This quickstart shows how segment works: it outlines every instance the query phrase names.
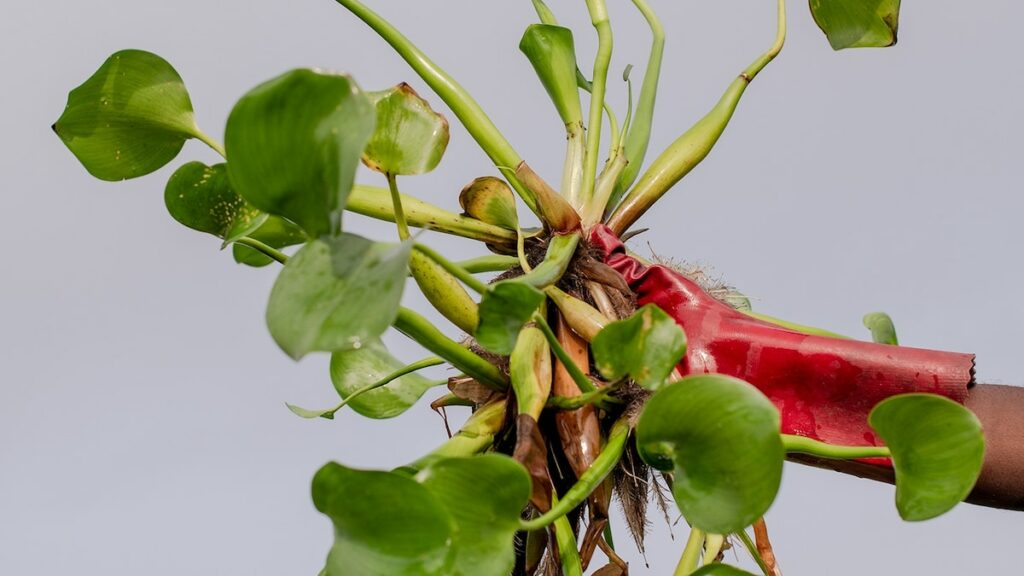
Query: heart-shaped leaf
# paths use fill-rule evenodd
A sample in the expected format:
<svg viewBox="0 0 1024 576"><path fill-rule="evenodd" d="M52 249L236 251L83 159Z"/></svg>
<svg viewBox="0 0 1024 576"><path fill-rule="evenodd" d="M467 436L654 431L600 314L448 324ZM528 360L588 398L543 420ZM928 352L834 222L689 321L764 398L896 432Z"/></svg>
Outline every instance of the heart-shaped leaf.
<svg viewBox="0 0 1024 576"><path fill-rule="evenodd" d="M239 100L232 111L227 122L226 141L230 179L237 192L259 209L288 219L302 227L311 237L339 233L341 214L351 189L361 153L374 128L374 106L349 76L304 69L289 72L253 89Z"/></svg>
<svg viewBox="0 0 1024 576"><path fill-rule="evenodd" d="M175 158L187 139L201 135L194 119L191 100L180 76L168 62L155 54L138 50L124 50L111 55L89 79L70 92L65 110L52 129L92 175L103 180L114 181L138 177L154 172Z"/></svg>
<svg viewBox="0 0 1024 576"><path fill-rule="evenodd" d="M510 187L502 179L491 176L486 176L475 179L460 191L459 202L465 214L487 223L511 230L516 230L519 224L514 194Z"/></svg>
<svg viewBox="0 0 1024 576"><path fill-rule="evenodd" d="M617 380L628 375L641 386L650 390L656 390L664 386L675 367L686 353L686 335L671 317L655 305L649 304L639 309L629 318L608 324L593 340L592 349L597 367L608 380Z"/></svg>
<svg viewBox="0 0 1024 576"><path fill-rule="evenodd" d="M319 470L313 479L312 494L314 504L319 511L330 517L334 525L335 541L328 556L326 572L331 576L419 576L444 574L450 552L449 545L455 534L455 525L449 512L427 488L409 477L391 472L353 470L336 463L329 463Z"/></svg>
<svg viewBox="0 0 1024 576"><path fill-rule="evenodd" d="M330 365L330 375L335 388L342 399L346 399L361 388L378 381L406 365L392 356L380 340L370 340L359 349L333 353ZM386 385L364 393L348 402L348 406L363 416L376 419L385 419L395 417L403 413L417 402L426 390L433 386L434 382L415 373L411 373L396 379Z"/></svg>
<svg viewBox="0 0 1024 576"><path fill-rule="evenodd" d="M391 325L397 314L405 282L412 245L411 241L395 244L376 243L356 235L346 234L327 240L316 240L307 244L292 257L281 272L271 292L267 313L267 322L271 335L282 349L297 360L310 351L336 352L361 348L377 338Z"/></svg>
<svg viewBox="0 0 1024 576"><path fill-rule="evenodd" d="M529 285L514 281L503 281L491 285L483 295L479 307L479 324L474 334L478 343L486 349L497 354L509 355L513 351L519 332L531 318L545 298L544 293Z"/></svg>
<svg viewBox="0 0 1024 576"><path fill-rule="evenodd" d="M780 415L770 401L753 386L739 379L717 374L688 376L659 390L647 402L636 429L637 447L643 459L656 469L674 472L673 493L678 506L691 525L710 533L727 534L741 530L750 525L768 510L779 488L785 452L780 436Z"/></svg>
<svg viewBox="0 0 1024 576"><path fill-rule="evenodd" d="M815 21L827 37L832 48L836 50L859 47L887 47L896 43L900 5L900 0L810 0L810 8Z"/></svg>
<svg viewBox="0 0 1024 576"><path fill-rule="evenodd" d="M568 28L544 24L535 24L528 27L521 40L519 47L531 63L554 104L564 124L582 123L582 114L576 78L577 65L572 32Z"/></svg>
<svg viewBox="0 0 1024 576"><path fill-rule="evenodd" d="M713 563L704 566L692 573L692 576L754 576L750 573L728 565L717 563Z"/></svg>
<svg viewBox="0 0 1024 576"><path fill-rule="evenodd" d="M272 248L279 249L304 243L309 239L300 227L281 217L270 215L261 226L246 236L264 243ZM233 244L233 256L236 262L255 267L266 266L275 260L256 250L242 244Z"/></svg>
<svg viewBox="0 0 1024 576"><path fill-rule="evenodd" d="M382 173L396 175L409 175L425 173L434 169L441 160L450 138L448 121L436 112L405 82L393 88L368 94L376 106L376 127L363 153L362 160L369 168Z"/></svg>
<svg viewBox="0 0 1024 576"><path fill-rule="evenodd" d="M508 456L489 454L468 458L448 458L433 462L416 475L416 479L432 493L452 518L455 528L452 546L455 552L453 563L446 575L459 576L506 576L511 572L514 564L513 538L519 526L520 513L528 501L531 488L530 480L524 468Z"/></svg>
<svg viewBox="0 0 1024 576"><path fill-rule="evenodd" d="M892 345L898 345L898 340L894 324L889 315L883 312L868 313L863 318L863 325L870 330L872 335L872 340L877 343Z"/></svg>
<svg viewBox="0 0 1024 576"><path fill-rule="evenodd" d="M972 412L963 406L944 397L926 394L907 394L891 397L878 404L869 415L869 423L886 443L891 452L896 478L896 505L901 517L909 521L926 520L943 514L967 497L976 482L984 460L984 440L980 422Z"/></svg>
<svg viewBox="0 0 1024 576"><path fill-rule="evenodd" d="M190 228L211 234L224 239L225 245L253 232L264 223L268 215L252 206L239 196L231 187L225 163L208 166L200 162L191 162L182 166L171 176L165 189L165 204L172 217L180 223Z"/></svg>

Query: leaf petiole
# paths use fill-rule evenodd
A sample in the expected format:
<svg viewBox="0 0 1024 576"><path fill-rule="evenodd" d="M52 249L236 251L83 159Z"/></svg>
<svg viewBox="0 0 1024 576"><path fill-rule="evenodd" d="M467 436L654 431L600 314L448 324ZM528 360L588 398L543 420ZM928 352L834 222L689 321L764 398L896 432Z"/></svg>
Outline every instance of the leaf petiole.
<svg viewBox="0 0 1024 576"><path fill-rule="evenodd" d="M805 437L796 435L782 434L782 442L787 453L800 453L822 458L835 459L887 458L891 456L890 448L883 446L838 446L832 445Z"/></svg>
<svg viewBox="0 0 1024 576"><path fill-rule="evenodd" d="M243 237L235 240L235 243L246 246L263 254L269 257L283 265L288 262L289 256L258 240L248 237Z"/></svg>

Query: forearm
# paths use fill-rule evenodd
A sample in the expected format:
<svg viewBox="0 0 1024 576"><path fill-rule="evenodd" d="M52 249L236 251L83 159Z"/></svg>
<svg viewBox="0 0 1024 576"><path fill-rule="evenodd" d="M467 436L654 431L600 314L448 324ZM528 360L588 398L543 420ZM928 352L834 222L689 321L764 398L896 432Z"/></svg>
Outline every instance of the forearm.
<svg viewBox="0 0 1024 576"><path fill-rule="evenodd" d="M1024 510L1024 387L978 384L970 390L966 404L981 420L986 440L986 451L983 469L976 486L966 501L975 504L1013 510ZM791 461L833 470L869 479L891 483L894 479L892 468L853 461L827 460L795 454L788 457Z"/></svg>

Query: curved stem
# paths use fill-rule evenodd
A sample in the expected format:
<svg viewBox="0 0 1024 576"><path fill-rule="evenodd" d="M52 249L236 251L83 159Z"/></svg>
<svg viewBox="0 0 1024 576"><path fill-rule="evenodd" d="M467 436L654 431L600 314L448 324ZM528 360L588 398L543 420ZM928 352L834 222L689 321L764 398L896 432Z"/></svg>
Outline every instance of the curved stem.
<svg viewBox="0 0 1024 576"><path fill-rule="evenodd" d="M689 536L678 564L674 572L674 576L687 576L696 570L700 554L703 548L705 537L705 533L699 529L692 527Z"/></svg>
<svg viewBox="0 0 1024 576"><path fill-rule="evenodd" d="M427 349L444 359L463 372L495 390L503 391L507 389L508 379L501 371L487 360L446 336L425 318L416 312L406 308L401 308L394 323L395 328Z"/></svg>
<svg viewBox="0 0 1024 576"><path fill-rule="evenodd" d="M387 375L375 382L354 391L347 397L342 400L338 405L321 415L321 417L331 419L335 413L343 408L352 401L366 393L386 385L397 379L416 371L430 367L440 365L445 363L444 359L437 357L428 357L398 369ZM437 383L442 384L447 383L447 379Z"/></svg>
<svg viewBox="0 0 1024 576"><path fill-rule="evenodd" d="M506 400L502 398L485 405L473 413L459 431L446 442L431 452L414 462L398 469L404 472L409 472L413 474L438 459L469 456L480 453L488 449L493 443L495 437L502 428L506 409Z"/></svg>
<svg viewBox="0 0 1024 576"><path fill-rule="evenodd" d="M246 246L263 254L282 264L286 264L289 259L289 256L262 242L249 237L243 237L235 240L235 243Z"/></svg>
<svg viewBox="0 0 1024 576"><path fill-rule="evenodd" d="M357 0L336 0L381 36L439 96L451 109L481 148L508 179L530 209L536 213L538 207L534 195L515 178L514 170L523 160L493 123L480 106L461 85L430 59L406 37L387 21Z"/></svg>
<svg viewBox="0 0 1024 576"><path fill-rule="evenodd" d="M475 219L453 213L408 195L399 194L407 224L415 227L435 230L449 234L477 240L490 244L510 248L515 245L516 237L515 232ZM352 190L346 205L346 210L376 219L395 223L397 219L389 189L363 185L355 185Z"/></svg>
<svg viewBox="0 0 1024 576"><path fill-rule="evenodd" d="M554 14L546 4L541 0L532 0L533 5L541 22L548 25L559 25Z"/></svg>
<svg viewBox="0 0 1024 576"><path fill-rule="evenodd" d="M782 439L785 450L790 453L799 453L829 459L846 459L883 458L891 456L889 448L884 446L836 446L801 436L782 434Z"/></svg>
<svg viewBox="0 0 1024 576"><path fill-rule="evenodd" d="M599 405L609 400L608 396L614 391L614 386L608 385L573 397L553 396L546 402L546 407L566 411L576 410L590 404ZM619 401L611 399L612 404Z"/></svg>
<svg viewBox="0 0 1024 576"><path fill-rule="evenodd" d="M659 18L645 0L632 0L647 22L652 34L652 44L635 112L626 138L625 151L628 162L612 194L607 206L613 206L635 180L641 169L649 144L654 111L665 45L665 33Z"/></svg>
<svg viewBox="0 0 1024 576"><path fill-rule="evenodd" d="M592 23L598 33L598 49L594 64L588 125L588 129L581 195L585 202L592 196L597 174L597 168L606 89L607 75L613 48L612 32L604 0L586 0Z"/></svg>
<svg viewBox="0 0 1024 576"><path fill-rule="evenodd" d="M765 576L773 576L770 569L764 561L760 554L755 544L745 530L742 530L736 533L736 534L740 539L748 552L758 565L764 575Z"/></svg>
<svg viewBox="0 0 1024 576"><path fill-rule="evenodd" d="M613 426L604 449L589 468L580 476L576 484L565 493L560 500L554 503L549 511L539 517L526 521L521 521L520 529L524 531L532 531L546 527L567 514L585 501L590 494L600 485L612 470L623 454L630 431L629 423L625 417L620 417Z"/></svg>
<svg viewBox="0 0 1024 576"><path fill-rule="evenodd" d="M482 294L486 289L486 285L472 275L469 271L455 263L450 261L434 250L424 245L418 243L414 245L414 249L420 252L432 260L443 268L449 273L478 294Z"/></svg>
<svg viewBox="0 0 1024 576"><path fill-rule="evenodd" d="M572 259L580 240L580 236L576 234L553 236L550 240L544 261L522 276L514 280L528 284L536 288L541 289L554 284L564 275Z"/></svg>
<svg viewBox="0 0 1024 576"><path fill-rule="evenodd" d="M613 212L607 222L610 228L620 236L674 185L702 161L710 152L724 131L749 83L781 50L786 36L786 23L785 0L778 0L778 27L775 41L771 48L744 70L732 83L712 110L669 146L650 166L633 189Z"/></svg>
<svg viewBox="0 0 1024 576"><path fill-rule="evenodd" d="M561 562L563 576L583 576L583 569L581 559L578 551L573 529L567 517L563 515L554 521L554 530L558 552ZM558 503L557 496L554 496L554 505Z"/></svg>
<svg viewBox="0 0 1024 576"><path fill-rule="evenodd" d="M213 150L224 159L226 159L226 152L223 144L213 138L204 132L198 129L194 135L197 139L205 144Z"/></svg>

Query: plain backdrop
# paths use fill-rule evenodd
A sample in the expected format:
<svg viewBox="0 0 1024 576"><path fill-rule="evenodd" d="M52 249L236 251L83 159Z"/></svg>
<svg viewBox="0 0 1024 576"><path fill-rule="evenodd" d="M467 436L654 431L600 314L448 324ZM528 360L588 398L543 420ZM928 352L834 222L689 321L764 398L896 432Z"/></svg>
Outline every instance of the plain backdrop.
<svg viewBox="0 0 1024 576"><path fill-rule="evenodd" d="M238 267L212 237L186 230L166 216L162 187L174 167L190 159L215 159L201 144L189 143L177 161L149 178L113 184L91 179L48 128L62 111L67 94L119 48L141 48L159 53L175 65L189 87L201 126L219 138L232 103L250 88L291 68L313 66L350 71L367 90L409 81L441 111L445 107L375 35L333 1L52 0L44 2L4 2L0 10L0 218L0 575L316 575L332 539L329 522L313 509L308 493L310 477L325 461L384 468L405 463L446 438L441 421L423 402L397 420L376 422L346 412L334 421L304 421L287 412L285 401L315 408L335 403L323 355L294 364L275 346L264 327L263 310L276 270ZM639 224L652 229L633 244L638 251L711 264L763 312L866 338L860 316L878 308L893 314L903 344L977 353L980 381L1021 384L1024 325L1020 170L1024 121L1020 106L1021 3L1004 0L978 3L935 0L905 3L899 47L834 53L814 25L804 2L790 2L791 33L784 53L755 80L716 151ZM904 524L894 511L892 487L787 464L781 492L767 519L786 575L1020 573L1024 515L963 505L936 521ZM516 46L522 32L535 18L528 0L369 1L472 92L519 151L550 181L558 181L564 135L553 109ZM670 33L652 147L664 147L712 105L729 81L772 41L775 25L771 0L652 1ZM452 146L437 172L403 182L407 191L454 210L462 184L495 171L453 118ZM650 39L642 20L626 0L610 0L616 44L609 101L623 112L625 89L616 79L628 62L643 68ZM618 545L637 574L670 574L686 533L654 518L645 563L617 524ZM551 0L563 23L575 26L580 59L588 68L596 41L582 1ZM423 240L460 258L479 254L477 246L431 233ZM348 229L390 239L394 229L351 216ZM424 354L397 336L387 337L397 354L412 361ZM360 181L381 184L378 175L363 171Z"/></svg>

